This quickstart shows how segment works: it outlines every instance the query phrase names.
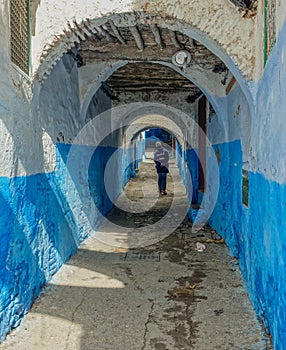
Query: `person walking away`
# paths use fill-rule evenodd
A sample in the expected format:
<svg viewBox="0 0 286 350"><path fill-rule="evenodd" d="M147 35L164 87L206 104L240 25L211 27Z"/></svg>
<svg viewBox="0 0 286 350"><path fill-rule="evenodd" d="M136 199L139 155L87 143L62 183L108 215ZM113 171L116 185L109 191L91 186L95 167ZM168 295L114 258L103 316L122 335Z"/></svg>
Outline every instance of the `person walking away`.
<svg viewBox="0 0 286 350"><path fill-rule="evenodd" d="M163 195L167 195L166 189L167 179L167 173L169 173L169 168L168 170L169 164L169 152L164 148L163 147L161 142L156 142L154 156L154 160L156 169L158 176L158 187L159 193Z"/></svg>

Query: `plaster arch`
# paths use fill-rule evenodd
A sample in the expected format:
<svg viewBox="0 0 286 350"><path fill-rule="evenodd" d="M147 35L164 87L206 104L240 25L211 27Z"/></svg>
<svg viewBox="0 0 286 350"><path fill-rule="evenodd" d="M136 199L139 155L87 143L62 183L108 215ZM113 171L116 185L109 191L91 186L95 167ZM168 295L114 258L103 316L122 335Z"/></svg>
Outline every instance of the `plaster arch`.
<svg viewBox="0 0 286 350"><path fill-rule="evenodd" d="M49 43L48 38L39 52L39 56L34 65L34 74L35 78L41 81L50 73L53 67L65 52L79 42L87 37L92 35L94 26L102 25L111 19L115 22L122 26L133 26L139 23L154 24L155 22L158 26L182 33L198 41L222 60L229 69L239 83L246 96L249 103L252 104L252 100L255 93L254 85L251 81L254 77L253 65L255 61L255 57L250 57L250 54L241 49L237 42L227 45L229 35L233 41L234 27L231 28L232 32L228 34L226 42L223 42L224 35L222 28L226 33L230 28L227 29L226 23L231 23L231 16L228 12L227 7L234 6L227 0L219 0L228 4L224 9L221 5L217 5L217 10L212 9L216 22L212 24L212 29L202 28L200 22L194 24L192 20L188 17L180 18L175 13L171 17L167 10L166 13L157 11L156 14L149 12L143 11L136 13L130 13L122 11L116 14L103 15L96 17L95 15L85 17L79 21L75 18L70 22L68 22L68 29L63 29L61 33L53 36L53 41ZM238 11L235 20L237 24L246 21L243 25L243 32L238 32L239 38L238 42L243 43L243 39L247 40L247 48L250 48L251 42L255 42L252 32L255 24L253 19L243 19ZM225 18L226 12L229 16L225 23L221 23L221 17ZM245 39L241 33L247 33L247 27L250 35ZM231 47L239 50L239 54L231 52ZM220 33L219 41L216 35ZM221 27L217 28L219 22ZM256 50L249 50L253 53ZM221 16L217 18L219 12ZM250 21L252 23L250 27L249 26ZM213 19L209 21L211 23Z"/></svg>
<svg viewBox="0 0 286 350"><path fill-rule="evenodd" d="M92 35L92 27L106 23L110 19L117 23L131 26L141 22L148 24L156 23L163 28L167 28L171 30L180 32L198 41L206 47L224 62L238 82L239 87L245 96L248 106L250 122L255 110L253 100L256 92L252 87L253 82L248 79L246 66L243 72L243 64L238 65L234 57L229 54L218 41L212 37L211 32L207 33L198 28L199 24L196 28L190 19L188 24L185 18L179 18L174 13L172 17L166 13L156 11L157 15L152 12L143 11L132 13L123 10L115 14L114 12L96 17L95 15L83 19L79 24L74 17L74 27L55 39L55 44L48 48L42 63L38 68L37 75L39 79L49 72L49 64L54 65L64 52L74 45L75 41L84 40L86 36ZM211 103L218 115L228 116L228 112L225 98L226 96L225 86L221 85L221 76L217 74L201 69L187 67L184 72L169 62L156 61L151 63L155 63L165 65L171 68L191 81L201 89ZM102 82L106 80L118 69L132 61L119 61L96 63L97 66L92 75L90 67L82 67L78 69L79 75L80 117L82 122L84 123L88 106L93 96L100 86ZM252 64L248 59L247 65ZM253 19L247 19L247 21L253 21ZM223 11L220 4L220 11ZM221 0L222 4L226 0Z"/></svg>
<svg viewBox="0 0 286 350"><path fill-rule="evenodd" d="M184 138L184 135L182 130L175 121L168 118L163 115L155 114L157 115L147 115L140 117L127 128L125 132L126 134L126 144L130 143L133 137L137 134L151 127L156 128L160 128L165 130L174 135L179 142L182 143Z"/></svg>
<svg viewBox="0 0 286 350"><path fill-rule="evenodd" d="M161 127L172 133L181 143L185 141L193 148L198 148L198 142L199 134L203 132L193 117L174 107L159 103L150 102L131 103L127 105L119 105L110 111L104 112L94 118L88 123L86 127L82 129L74 141L75 144L86 145L94 145L94 138L92 130L99 130L98 134L102 137L103 134L107 136L114 136L109 139L114 147L120 147L124 144L128 144L128 142L136 132L150 126ZM107 115L111 118L111 128L107 130L105 127L104 121ZM124 134L126 135L125 141L120 137L115 136ZM96 139L96 144L99 142Z"/></svg>
<svg viewBox="0 0 286 350"><path fill-rule="evenodd" d="M80 83L81 119L84 120L91 99L100 87L102 82L106 81L115 71L129 63L129 61L116 61L114 62L105 62L99 65L95 64L87 69L81 70L79 74ZM221 102L223 97L225 97L225 86L221 84L221 76L212 72L186 67L188 68L184 72L173 64L160 61L153 61L149 63L152 63L160 65L164 65L176 71L176 72L192 82L206 95L216 111L220 109L222 104ZM250 96L248 96L251 100Z"/></svg>
<svg viewBox="0 0 286 350"><path fill-rule="evenodd" d="M66 49L72 47L75 41L81 40L89 31L87 24L90 23L99 25L111 18L121 16L130 22L130 14L140 21L149 21L154 18L159 25L174 26L180 25L185 32L185 23L192 27L192 36L203 43L212 51L220 48L216 54L225 53L230 57L244 75L253 78L253 72L252 65L255 60L255 36L256 16L249 18L244 17L237 7L230 0L218 0L214 2L203 0L199 2L195 0L184 0L179 3L175 3L171 0L158 1L132 0L106 2L100 1L87 1L82 5L73 0L67 0L61 3L50 0L40 6L37 12L37 29L33 44L33 72L40 77L43 72L41 66L43 59L48 58L51 62L58 60Z"/></svg>
<svg viewBox="0 0 286 350"><path fill-rule="evenodd" d="M236 80L243 92L248 102L251 114L255 112L254 105L254 98L256 94L255 84L248 75L247 70L237 64L234 58L227 53L218 43L214 41L212 37L189 24L184 22L176 22L174 18L165 22L157 17L151 20L149 18L147 23L156 23L162 21L160 24L162 28L167 28L174 31L183 33L185 35L198 41L219 58L227 67ZM122 61L110 61L98 64L98 62L79 69L80 100L81 102L81 116L84 118L89 102L94 94L98 89L101 83L106 80L118 69L131 62L136 63L136 61ZM171 62L155 61L151 61L150 63L162 64L171 68L191 81L201 89L216 110L217 98L226 97L226 91L225 87L221 82L221 76L210 71L205 70L198 66L192 67L188 67L183 71L175 65ZM101 22L104 23L110 18L105 19L101 18L90 21L91 25L95 25ZM138 18L132 18L130 25L136 25ZM248 60L249 69L253 73L253 64ZM144 14L142 21L147 21L148 16ZM111 17L115 22L116 15ZM129 17L129 14L124 15ZM41 74L45 74L43 71Z"/></svg>
<svg viewBox="0 0 286 350"><path fill-rule="evenodd" d="M221 76L205 70L200 70L189 67L184 71L170 63L161 61L153 61L149 63L167 66L186 78L199 87L213 107L216 113L221 119L220 123L225 134L225 138L229 141L236 138L240 130L242 135L237 138L242 139L243 156L245 162L249 162L251 148L250 141L251 120L255 112L253 101L253 90L249 88L249 85L245 79L243 85L238 82L233 90L239 91L237 104L243 115L243 126L233 132L229 128L228 119L238 112L229 107L227 101L227 96L225 87L221 82ZM83 82L87 76L90 82L86 85L81 82L81 87L85 86L85 90L80 89L83 93L81 96L81 116L84 118L89 102L103 81L107 80L116 70L128 64L130 61L119 61L115 62L105 62L97 69L91 70L96 76L95 80L88 73L82 75ZM234 100L231 96L230 100Z"/></svg>
<svg viewBox="0 0 286 350"><path fill-rule="evenodd" d="M172 125L176 125L182 130L188 126L187 120L193 120L190 116L180 110L170 106L161 103L149 102L138 102L116 107L112 113L112 119L113 127L116 129L122 126L122 125L129 126L141 120L140 118L145 118L148 116L159 116L169 120Z"/></svg>

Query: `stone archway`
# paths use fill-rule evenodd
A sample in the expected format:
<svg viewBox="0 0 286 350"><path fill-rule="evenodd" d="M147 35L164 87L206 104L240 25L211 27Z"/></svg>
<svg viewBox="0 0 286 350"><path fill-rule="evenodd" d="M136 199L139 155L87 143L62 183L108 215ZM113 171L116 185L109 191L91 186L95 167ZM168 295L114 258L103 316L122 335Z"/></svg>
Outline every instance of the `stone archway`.
<svg viewBox="0 0 286 350"><path fill-rule="evenodd" d="M87 36L91 35L94 24L98 27L103 26L108 20L128 22L129 26L134 26L134 15L141 23L145 21L150 23L154 19L159 26L170 26L179 25L182 31L186 30L185 24L189 24L192 29L192 37L203 43L219 57L224 52L233 60L243 74L249 77L253 76L252 66L255 50L250 48L255 48L255 35L254 30L256 23L255 16L246 19L237 7L230 0L219 0L214 3L206 0L198 2L194 0L190 1L184 1L177 5L170 1L157 2L135 1L126 1L122 4L117 3L97 4L93 2L88 2L83 6L67 0L64 5L54 4L54 0L50 0L37 11L37 22L42 25L38 31L36 41L37 45L34 45L33 59L34 73L41 79L50 69L54 62L60 58L65 51L73 46L75 42L79 42ZM242 44L247 42L247 47ZM63 29L63 18L65 23Z"/></svg>
<svg viewBox="0 0 286 350"><path fill-rule="evenodd" d="M171 119L168 118L163 115L147 115L139 118L134 121L126 130L126 142L129 143L135 135L142 131L146 130L148 128L161 128L167 131L172 134L182 143L184 135L182 131L178 125Z"/></svg>
<svg viewBox="0 0 286 350"><path fill-rule="evenodd" d="M160 5L157 13L146 11L150 8L146 5L143 11L115 13L111 11L107 16L86 16L81 22L75 18L69 24L68 28L54 38L54 42L41 53L41 62L35 75L40 81L48 76L53 69L53 65L60 59L63 52L68 52L79 65L78 72L81 121L85 120L86 111L92 98L102 83L112 76L117 70L131 63L149 62L160 64L173 70L198 86L211 103L217 114L227 115L227 108L222 101L230 91L233 86L237 81L246 98L248 107L248 119L254 113L253 98L256 92L249 88L248 78L253 74L251 57L242 50L240 59L235 53L228 54L231 49L235 50L238 46L231 44L226 50L221 42L230 28L224 28L224 33L218 30L217 25L209 31L200 24L194 23L195 19L189 20L187 13L184 18L175 12L170 17L171 7L164 12L160 11ZM248 34L248 47L253 41L251 31L255 24L255 18L244 18L238 9L233 14L238 24L245 23L244 32ZM214 9L210 4L208 10L213 12L218 24L233 6L229 1L222 0ZM185 67L177 67L172 60L173 54L181 50L186 50L190 52L192 57L191 63ZM215 27L221 35L218 41L214 29ZM206 58L213 62L210 70ZM202 11L200 4L194 13ZM248 58L245 63L238 60ZM202 62L200 56L202 52L204 57ZM147 41L152 37L152 43ZM157 57L153 52L158 51ZM237 28L233 29L233 33L237 31ZM166 44L167 40L171 45Z"/></svg>

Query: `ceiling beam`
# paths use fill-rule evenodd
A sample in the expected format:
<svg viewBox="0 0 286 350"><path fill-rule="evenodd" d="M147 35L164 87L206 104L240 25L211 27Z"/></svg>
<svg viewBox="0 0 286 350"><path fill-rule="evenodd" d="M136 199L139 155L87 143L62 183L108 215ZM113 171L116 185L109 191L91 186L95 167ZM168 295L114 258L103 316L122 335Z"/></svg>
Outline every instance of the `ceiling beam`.
<svg viewBox="0 0 286 350"><path fill-rule="evenodd" d="M136 44L140 52L144 50L144 42L142 38L141 34L137 26L131 26L133 27L129 27L130 31L134 38Z"/></svg>
<svg viewBox="0 0 286 350"><path fill-rule="evenodd" d="M109 33L109 31L102 26L94 26L95 30L96 28L97 33L106 38L106 40L113 43L117 42L117 40L114 36Z"/></svg>
<svg viewBox="0 0 286 350"><path fill-rule="evenodd" d="M116 26L112 20L108 20L110 21L107 23L109 23L112 30L115 36L122 44L126 45L127 43L126 41L121 34L119 30Z"/></svg>
<svg viewBox="0 0 286 350"><path fill-rule="evenodd" d="M183 47L183 45L179 42L175 31L169 30L171 40L175 47L179 49Z"/></svg>
<svg viewBox="0 0 286 350"><path fill-rule="evenodd" d="M162 87L154 86L134 87L133 85L132 87L126 86L120 86L116 87L110 86L111 90L112 88L113 93L117 94L121 92L137 92L152 91L156 91L173 92L181 92L194 93L194 90L190 88L187 87L185 88L178 89L177 86L171 87L173 86L160 86Z"/></svg>
<svg viewBox="0 0 286 350"><path fill-rule="evenodd" d="M151 30L154 36L156 42L160 48L160 49L164 49L166 46L163 41L161 35L159 28L155 25L151 24L150 27Z"/></svg>

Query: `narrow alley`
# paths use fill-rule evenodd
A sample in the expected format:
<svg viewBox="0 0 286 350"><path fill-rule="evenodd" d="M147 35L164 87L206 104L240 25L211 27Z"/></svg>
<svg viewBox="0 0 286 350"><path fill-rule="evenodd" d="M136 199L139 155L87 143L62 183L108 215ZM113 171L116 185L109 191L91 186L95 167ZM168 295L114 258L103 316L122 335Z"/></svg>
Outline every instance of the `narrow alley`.
<svg viewBox="0 0 286 350"><path fill-rule="evenodd" d="M286 350L286 0L83 0L0 0L0 350Z"/></svg>
<svg viewBox="0 0 286 350"><path fill-rule="evenodd" d="M180 192L180 197L185 193L175 162L171 162L173 176L168 178L167 196L157 196L155 165L151 159L147 159L141 163L137 177L129 182L118 201L137 203L145 197L152 202L156 198L155 203L150 210L140 213L127 213L115 207L108 215L108 220L99 228L97 236L90 237L82 243L78 251L50 281L18 329L14 330L0 346L1 350L150 350L194 350L262 350L271 349L269 338L265 335L252 307L244 287L237 260L231 257L229 250L219 237L214 237L211 233L211 229L207 226L196 234L192 234L190 221L187 217L172 234L152 245L148 245L148 241L140 241L141 247L128 250L125 239L116 233L117 247L106 245L103 241L115 244L115 240L105 237L104 233L111 234L108 224L111 220L121 227L133 227L135 236L139 228L162 219L167 212L175 195L174 189ZM204 245L198 249L197 243Z"/></svg>

